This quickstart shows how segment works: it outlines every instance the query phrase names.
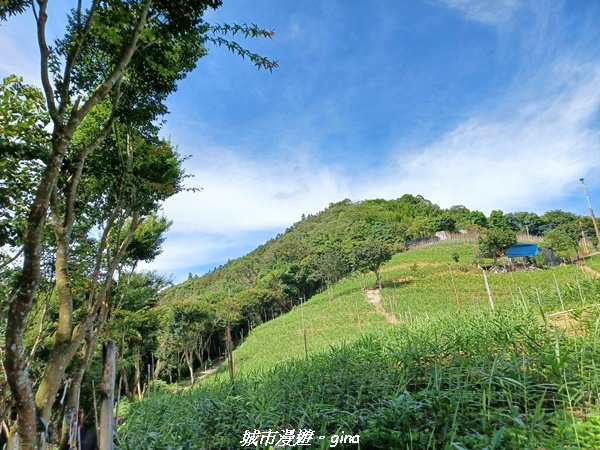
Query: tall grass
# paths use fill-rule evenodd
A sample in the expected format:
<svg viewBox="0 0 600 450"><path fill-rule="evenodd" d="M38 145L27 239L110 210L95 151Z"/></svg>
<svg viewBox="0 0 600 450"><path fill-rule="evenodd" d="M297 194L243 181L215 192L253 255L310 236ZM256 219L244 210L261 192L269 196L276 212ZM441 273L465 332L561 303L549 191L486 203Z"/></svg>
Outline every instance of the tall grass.
<svg viewBox="0 0 600 450"><path fill-rule="evenodd" d="M383 269L382 307L403 323L432 319L439 316L459 314L465 311L489 308L481 271L472 265L476 252L473 245L450 243L443 241L396 255ZM309 354L327 350L332 345L352 342L366 334L386 329L393 326L365 300L361 292L362 286L375 287L375 278L372 274L365 277L356 274L341 281L333 287L332 291L317 295L303 305ZM566 305L581 305L578 286L589 281L589 275L576 266L565 266L551 269L509 273L487 274L495 304L499 306L513 307L522 303L522 296L531 296L538 291L543 300L543 309L549 313L562 309L561 302L557 292L554 277ZM247 339L234 353L236 361L236 370L241 373L267 369L274 364L296 357L304 356L303 333L301 307L297 306L293 311L255 328ZM448 266L450 264L462 308L461 312L457 311L455 295ZM457 264L453 258L456 253L460 259Z"/></svg>
<svg viewBox="0 0 600 450"><path fill-rule="evenodd" d="M535 296L524 296L523 303L514 307L500 307L496 311L476 310L459 315L440 315L431 321L418 321L369 334L350 344L336 345L328 351L278 364L259 373L242 376L233 385L223 380L179 394L159 393L136 405L119 431L119 449L237 448L245 430L273 430L311 428L319 435L360 434L360 448L437 449L600 448L600 423L598 407L600 371L597 365L600 347L600 309L585 304L574 314L551 317L543 315ZM600 292L596 284L588 283L583 288L588 298L598 300ZM330 441L315 441L315 447L327 448Z"/></svg>
<svg viewBox="0 0 600 450"><path fill-rule="evenodd" d="M526 448L553 449L600 448L600 412L599 407L600 281L576 266L510 273L487 274L497 310L490 311L481 272L472 266L475 253L472 244L442 244L427 246L394 256L383 272L382 307L402 320L395 326L363 299L360 289L374 284L374 277L350 277L337 284L331 292L319 295L287 314L254 329L246 341L235 352L238 377L232 386L226 377L214 377L195 388L175 394L165 389L132 406L119 432L118 447L124 449L196 449L239 448L244 431L312 428L317 435L360 434L360 448L439 449L507 449ZM307 335L308 358L304 357L302 315ZM462 307L457 308L449 264ZM329 448L330 440L315 441L314 447Z"/></svg>

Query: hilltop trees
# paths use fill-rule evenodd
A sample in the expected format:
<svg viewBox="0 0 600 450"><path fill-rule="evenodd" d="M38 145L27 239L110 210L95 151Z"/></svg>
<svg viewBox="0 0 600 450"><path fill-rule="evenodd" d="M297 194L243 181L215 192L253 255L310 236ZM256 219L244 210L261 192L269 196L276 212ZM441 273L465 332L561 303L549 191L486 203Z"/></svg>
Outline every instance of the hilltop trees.
<svg viewBox="0 0 600 450"><path fill-rule="evenodd" d="M483 234L479 239L479 249L482 255L488 256L494 258L494 260L505 254L509 247L513 245L517 242L516 234L512 230L505 228L491 228L484 231Z"/></svg>
<svg viewBox="0 0 600 450"><path fill-rule="evenodd" d="M531 235L539 235L542 233L543 221L537 214L529 212L515 212L506 214L506 217L509 227L515 231L518 231L522 233L527 233Z"/></svg>

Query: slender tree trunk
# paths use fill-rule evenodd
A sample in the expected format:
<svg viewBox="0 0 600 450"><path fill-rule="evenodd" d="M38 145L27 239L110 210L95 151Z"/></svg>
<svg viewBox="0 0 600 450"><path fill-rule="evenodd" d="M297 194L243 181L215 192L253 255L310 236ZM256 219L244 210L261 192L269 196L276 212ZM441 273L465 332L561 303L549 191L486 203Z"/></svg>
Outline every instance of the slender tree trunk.
<svg viewBox="0 0 600 450"><path fill-rule="evenodd" d="M151 375L153 379L158 379L163 368L163 364L164 365L161 359L157 359L156 361L156 365L152 374ZM148 382L152 381L149 378ZM178 374L179 372L179 367L178 369ZM180 375L179 373L179 377L180 379Z"/></svg>
<svg viewBox="0 0 600 450"><path fill-rule="evenodd" d="M5 357L4 362L8 381L15 403L15 407L18 417L18 432L20 436L20 448L25 450L34 449L38 446L36 433L37 423L37 413L35 400L25 357L23 338L27 325L27 320L34 302L34 297L40 275L41 240L51 194L61 168L67 146L73 134L87 114L110 92L121 77L137 48L137 44L147 18L151 0L145 0L140 9L140 13L130 40L112 71L105 80L87 99L80 109L76 101L68 121L63 116L71 102L65 95L58 109L55 100L55 94L49 78L49 49L46 43L45 27L47 19L46 7L48 0L41 0L37 2L36 28L41 59L40 64L42 83L50 115L54 124L52 139L52 149L40 181L28 217L28 222L23 241L23 263L20 282L15 295L8 303L8 318L5 337Z"/></svg>
<svg viewBox="0 0 600 450"><path fill-rule="evenodd" d="M85 372L84 367L79 367L76 371L70 386L63 414L63 420L61 429L60 450L70 450L70 436L73 431L71 429L72 419L73 415L77 415L79 421L79 406L81 387L83 376Z"/></svg>
<svg viewBox="0 0 600 450"><path fill-rule="evenodd" d="M380 272L378 269L376 272L375 270L376 280L376 284L379 289L382 289L382 286Z"/></svg>
<svg viewBox="0 0 600 450"><path fill-rule="evenodd" d="M63 421L61 433L61 442L60 446L61 450L69 450L69 436L71 431L69 425L73 414L78 414L80 401L80 395L83 378L93 358L97 342L93 335L91 329L86 338L82 359L75 371L70 387L65 406L63 417Z"/></svg>
<svg viewBox="0 0 600 450"><path fill-rule="evenodd" d="M114 341L110 340L105 342L103 349L103 370L101 392L101 399L100 430L98 444L100 450L112 450L113 446L114 422L114 413L113 415L114 401L115 371L116 359L116 345Z"/></svg>
<svg viewBox="0 0 600 450"><path fill-rule="evenodd" d="M134 381L133 379L134 390L137 390L138 398L141 401L143 397L143 393L141 387L141 372L140 368L141 358L139 348L136 348L136 359L134 365Z"/></svg>
<svg viewBox="0 0 600 450"><path fill-rule="evenodd" d="M34 304L35 292L39 281L40 273L41 239L51 196L63 159L68 139L55 131L52 140L52 152L36 193L35 198L30 210L27 227L24 236L23 253L24 257L20 281L16 294L9 302L5 338L5 356L4 365L6 370L8 383L11 389L18 418L17 426L20 442L20 447L25 450L38 448L38 438L36 434L37 424L37 413L34 396L27 367L23 339L29 314Z"/></svg>
<svg viewBox="0 0 600 450"><path fill-rule="evenodd" d="M120 376L123 381L123 383L124 393L128 400L131 400L131 393L129 387L129 385L125 368L121 368L120 371Z"/></svg>
<svg viewBox="0 0 600 450"><path fill-rule="evenodd" d="M88 312L74 329L69 340L54 348L41 380L35 399L40 412L40 416L48 420L51 413L53 404L60 387L64 374L81 345L87 337L90 341L92 354L97 342L98 334L106 319L108 311L108 299L114 273L133 237L135 231L140 223L139 216L136 212L133 217L127 234L121 243L118 251L110 263L100 292L89 307ZM93 326L99 310L101 310L97 328L93 332ZM83 370L87 370L87 365Z"/></svg>
<svg viewBox="0 0 600 450"><path fill-rule="evenodd" d="M193 364L193 353L190 351L184 351L184 354L188 368L190 375L190 379L191 385L193 385L195 381L194 377Z"/></svg>

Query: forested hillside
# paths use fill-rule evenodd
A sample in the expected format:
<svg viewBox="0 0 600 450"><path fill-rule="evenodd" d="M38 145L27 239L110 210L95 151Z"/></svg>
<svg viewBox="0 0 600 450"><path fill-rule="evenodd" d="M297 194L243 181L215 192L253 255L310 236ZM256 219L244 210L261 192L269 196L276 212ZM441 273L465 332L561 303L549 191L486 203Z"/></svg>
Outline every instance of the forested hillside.
<svg viewBox="0 0 600 450"><path fill-rule="evenodd" d="M185 367L189 375L226 351L226 323L230 323L233 343L243 340L254 327L289 311L301 302L324 290L352 272L378 272L381 265L395 253L405 251L407 243L440 231L463 232L472 239L482 238L476 255L472 255L468 263L487 252L494 257L516 240L515 232L533 236L548 235L547 244L564 256L575 253L583 229L591 242L594 235L591 219L560 211L551 211L539 216L533 213L521 212L504 214L497 209L488 216L459 205L444 210L421 196L405 195L397 200L368 200L357 202L346 200L332 204L322 212L304 217L283 233L246 255L215 269L206 275L192 276L184 282L160 292L160 306L153 310L161 313L161 331L153 345L159 363L157 376L168 377L180 372L182 361L187 361Z"/></svg>

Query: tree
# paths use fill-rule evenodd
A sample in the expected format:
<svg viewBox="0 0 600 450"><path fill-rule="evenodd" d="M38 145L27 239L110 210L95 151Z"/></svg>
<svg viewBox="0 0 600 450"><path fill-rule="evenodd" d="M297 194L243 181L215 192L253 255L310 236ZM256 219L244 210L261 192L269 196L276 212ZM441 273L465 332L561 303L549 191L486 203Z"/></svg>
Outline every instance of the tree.
<svg viewBox="0 0 600 450"><path fill-rule="evenodd" d="M443 231L454 232L456 229L456 221L453 217L446 213L440 215L433 219L432 226L435 232L439 231Z"/></svg>
<svg viewBox="0 0 600 450"><path fill-rule="evenodd" d="M356 269L363 273L373 271L376 277L376 285L381 289L381 283L380 270L382 265L386 262L390 260L393 254L392 250L390 246L382 242L374 240L370 240L358 245L355 252L355 263Z"/></svg>
<svg viewBox="0 0 600 450"><path fill-rule="evenodd" d="M22 236L27 220L26 214L33 200L33 190L40 177L50 137L44 128L49 123L49 117L45 109L44 97L40 89L24 84L22 78L12 75L3 79L0 87L0 248L5 246L18 247L22 242ZM4 261L0 258L0 268L16 259L7 257Z"/></svg>
<svg viewBox="0 0 600 450"><path fill-rule="evenodd" d="M492 210L489 217L488 222L489 227L493 228L504 229L508 229L509 227L507 218L501 210Z"/></svg>
<svg viewBox="0 0 600 450"><path fill-rule="evenodd" d="M172 222L163 217L159 217L154 214L150 214L146 219L136 230L132 240L125 254L124 260L132 266L132 273L140 261L150 262L156 258L162 251L162 244L165 239L165 233L171 226Z"/></svg>
<svg viewBox="0 0 600 450"><path fill-rule="evenodd" d="M273 308L276 307L280 311L281 304L279 303L275 292L266 289L252 288L241 291L235 294L233 301L237 310L238 320L247 322L248 330L268 320L269 313L272 313Z"/></svg>
<svg viewBox="0 0 600 450"><path fill-rule="evenodd" d="M426 216L419 216L409 221L409 225L406 231L408 237L413 239L427 236L433 234L433 226L431 218Z"/></svg>
<svg viewBox="0 0 600 450"><path fill-rule="evenodd" d="M558 227L547 231L544 235L544 244L561 256L566 258L572 250L574 250L578 256L578 240L574 239L563 227Z"/></svg>
<svg viewBox="0 0 600 450"><path fill-rule="evenodd" d="M68 274L69 252L75 227L77 198L86 162L112 131L115 123L123 120L146 137L156 130L156 119L166 112L165 98L176 89L176 83L195 67L196 61L206 53L205 43L209 41L250 58L257 66L272 69L277 63L246 51L236 43L226 39L223 35L240 33L246 36L272 37L272 33L253 26L211 26L202 21L206 8L218 8L222 3L218 0L193 0L185 3L185 8L179 3L154 0L102 2L93 0L88 10L83 8L82 1L69 15L65 35L51 46L47 41L48 1L11 0L0 4L0 21L31 8L34 15L40 52L41 81L52 130L39 182L33 190L23 237L23 263L19 284L8 305L8 323L5 342L5 368L18 415L18 430L23 448L37 448L37 408L47 420L56 386L65 367L49 365L47 381L39 386L47 393L34 397L27 364L23 339L40 279L40 250L45 224L50 205L57 246L56 274L61 307L54 354L59 359L60 346L80 342L80 329L73 324L73 301ZM131 227L109 265L110 271L114 271L141 220L141 213L132 216ZM76 132L93 112L97 112L94 132L76 145ZM84 322L90 327L99 305L95 300ZM54 367L61 367L60 372L52 374Z"/></svg>
<svg viewBox="0 0 600 450"><path fill-rule="evenodd" d="M316 281L329 288L347 274L351 271L351 264L347 255L341 249L335 248L328 248L318 254L311 260L309 269L310 273L308 277Z"/></svg>
<svg viewBox="0 0 600 450"><path fill-rule="evenodd" d="M512 230L533 235L540 235L542 227L542 220L537 214L529 212L515 212L513 213L509 213L505 216L509 226Z"/></svg>
<svg viewBox="0 0 600 450"><path fill-rule="evenodd" d="M160 335L159 358L165 361L169 361L178 368L179 361L185 361L190 377L191 384L195 382L194 373L195 363L202 364L204 356L211 343L212 335L220 320L214 309L210 305L200 302L173 302L168 308Z"/></svg>
<svg viewBox="0 0 600 450"><path fill-rule="evenodd" d="M497 258L505 254L509 247L515 244L517 240L515 232L507 228L490 228L485 231L483 235L479 239L479 250L482 255L494 258L494 263Z"/></svg>
<svg viewBox="0 0 600 450"><path fill-rule="evenodd" d="M586 236L581 220L574 220L569 222L566 221L550 230L546 231L544 234L544 243L554 250L562 256L567 258L569 251L574 251L578 259L579 255L579 240L584 236ZM586 230L592 237L595 233L590 219L588 223L589 227Z"/></svg>
<svg viewBox="0 0 600 450"><path fill-rule="evenodd" d="M552 210L547 212L540 216L541 223L541 231L544 233L561 225L565 225L570 223L577 222L579 218L578 216L572 213L567 212L560 210Z"/></svg>
<svg viewBox="0 0 600 450"><path fill-rule="evenodd" d="M469 223L476 226L481 227L487 227L488 223L487 219L483 213L479 211L472 211L469 215Z"/></svg>

